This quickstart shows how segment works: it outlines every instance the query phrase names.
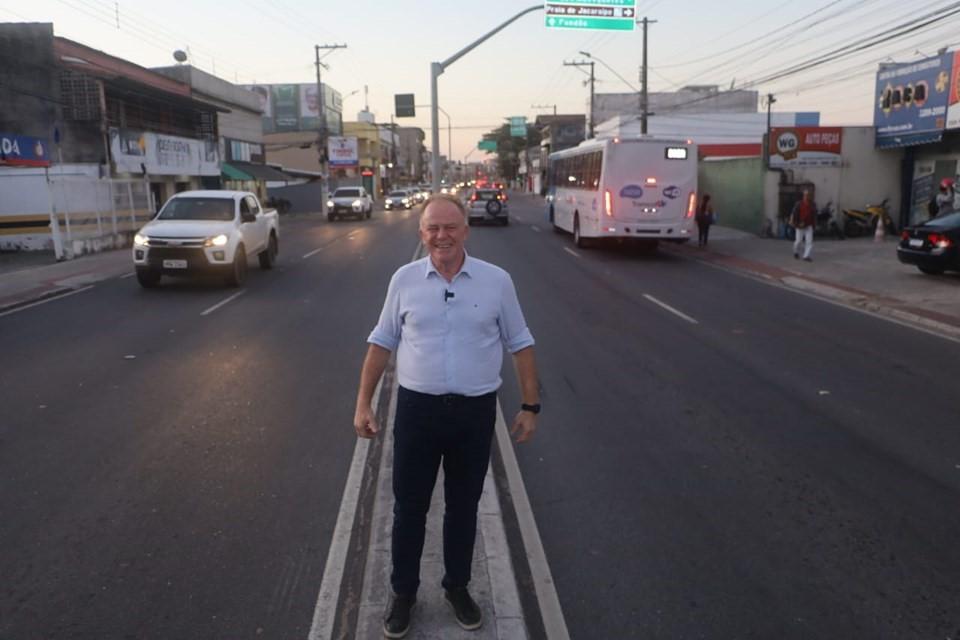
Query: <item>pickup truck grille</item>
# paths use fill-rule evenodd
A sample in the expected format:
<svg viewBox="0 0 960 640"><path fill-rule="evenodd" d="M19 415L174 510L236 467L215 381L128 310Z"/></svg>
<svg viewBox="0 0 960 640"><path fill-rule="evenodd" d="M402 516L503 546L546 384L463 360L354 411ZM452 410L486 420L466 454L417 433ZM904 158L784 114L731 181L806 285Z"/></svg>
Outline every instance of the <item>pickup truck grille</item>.
<svg viewBox="0 0 960 640"><path fill-rule="evenodd" d="M166 238L150 237L149 246L154 247L164 247L168 246L187 247L203 247L204 239L180 239Z"/></svg>

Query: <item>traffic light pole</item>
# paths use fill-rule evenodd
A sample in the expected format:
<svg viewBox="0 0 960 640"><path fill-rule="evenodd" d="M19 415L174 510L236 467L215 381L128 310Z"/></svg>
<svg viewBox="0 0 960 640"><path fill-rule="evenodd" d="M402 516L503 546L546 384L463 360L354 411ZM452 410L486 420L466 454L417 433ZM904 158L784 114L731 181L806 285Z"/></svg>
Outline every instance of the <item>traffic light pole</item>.
<svg viewBox="0 0 960 640"><path fill-rule="evenodd" d="M434 62L430 64L431 80L431 148L432 156L431 160L432 186L434 193L439 192L440 186L439 161L440 154L438 100L438 77L451 65L460 58L521 17L531 12L544 9L543 3L525 9L450 57L442 62Z"/></svg>

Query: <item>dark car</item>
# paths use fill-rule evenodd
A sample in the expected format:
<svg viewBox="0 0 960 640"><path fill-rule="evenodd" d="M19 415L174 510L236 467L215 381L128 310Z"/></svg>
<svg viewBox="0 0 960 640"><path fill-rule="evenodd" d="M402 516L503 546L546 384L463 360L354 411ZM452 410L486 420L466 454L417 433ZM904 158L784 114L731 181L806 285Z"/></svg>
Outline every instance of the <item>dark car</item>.
<svg viewBox="0 0 960 640"><path fill-rule="evenodd" d="M925 274L938 275L948 270L960 272L960 211L933 218L922 224L905 228L901 234L901 240L897 248L897 256L902 263L914 265Z"/></svg>

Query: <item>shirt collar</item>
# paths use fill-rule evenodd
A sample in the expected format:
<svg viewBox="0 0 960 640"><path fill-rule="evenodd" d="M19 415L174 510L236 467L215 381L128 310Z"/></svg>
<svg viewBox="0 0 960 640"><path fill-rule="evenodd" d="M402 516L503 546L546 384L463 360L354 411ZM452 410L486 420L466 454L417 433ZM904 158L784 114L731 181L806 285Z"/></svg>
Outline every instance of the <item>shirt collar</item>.
<svg viewBox="0 0 960 640"><path fill-rule="evenodd" d="M464 248L464 261L459 271L454 276L454 280L462 274L472 278L471 270L475 264L475 260L471 258ZM424 279L429 278L432 273L440 277L442 277L433 264L429 255L426 255L425 264Z"/></svg>

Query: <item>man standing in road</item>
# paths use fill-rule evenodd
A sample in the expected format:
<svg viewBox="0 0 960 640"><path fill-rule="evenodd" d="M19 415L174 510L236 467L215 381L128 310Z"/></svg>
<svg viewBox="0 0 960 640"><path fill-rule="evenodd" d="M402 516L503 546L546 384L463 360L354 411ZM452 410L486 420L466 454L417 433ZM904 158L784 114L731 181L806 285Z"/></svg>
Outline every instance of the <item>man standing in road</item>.
<svg viewBox="0 0 960 640"><path fill-rule="evenodd" d="M391 279L378 324L370 335L358 392L354 426L359 438L374 438L380 428L371 405L373 393L393 351L397 354L396 370L399 386L394 426L392 565L391 582L393 594L384 617L384 636L402 639L407 633L418 587L426 519L439 466L443 462L445 502L443 533L444 578L441 582L459 625L468 631L482 626L481 611L468 592L477 520L477 509L489 461L504 346L513 355L523 403L510 428L518 443L528 441L535 431L540 405L532 336L524 320L512 280L505 270L467 255L463 245L469 232L464 206L454 197L436 193L426 201L420 221L419 237L430 255L399 268Z"/></svg>
<svg viewBox="0 0 960 640"><path fill-rule="evenodd" d="M790 223L796 230L793 250L795 259L800 259L800 246L804 244L803 259L808 262L812 261L811 254L813 242L814 229L816 222L817 206L810 196L809 190L803 189L801 200L795 203L790 216Z"/></svg>

